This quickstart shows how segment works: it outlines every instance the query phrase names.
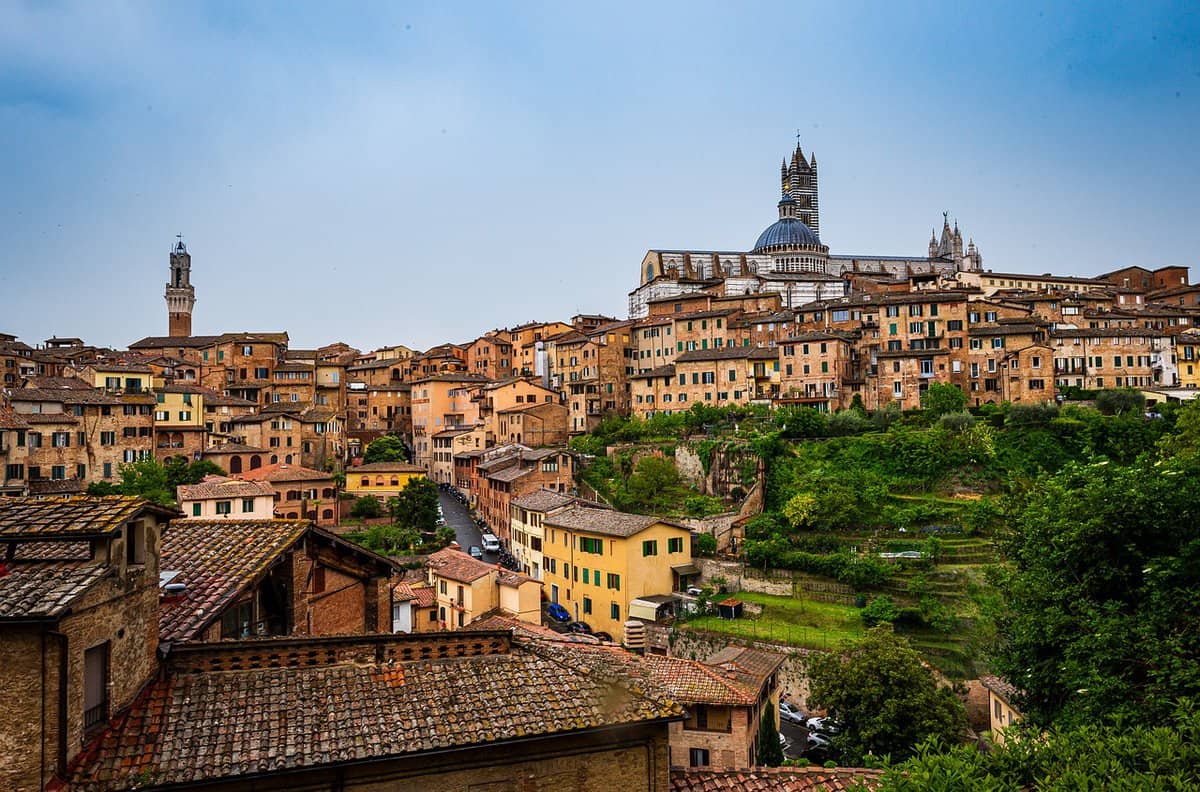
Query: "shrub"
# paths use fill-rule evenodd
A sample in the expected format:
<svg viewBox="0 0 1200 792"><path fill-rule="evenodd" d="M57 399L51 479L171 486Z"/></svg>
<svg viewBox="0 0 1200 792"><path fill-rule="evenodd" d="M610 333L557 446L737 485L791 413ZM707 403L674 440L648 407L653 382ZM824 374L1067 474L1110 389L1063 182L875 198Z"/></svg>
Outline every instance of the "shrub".
<svg viewBox="0 0 1200 792"><path fill-rule="evenodd" d="M938 420L939 428L955 433L960 433L974 426L975 422L975 418L968 412L962 411L942 414Z"/></svg>
<svg viewBox="0 0 1200 792"><path fill-rule="evenodd" d="M363 496L356 499L351 509L350 514L353 518L364 519L377 518L383 515L383 507L375 497L371 496Z"/></svg>
<svg viewBox="0 0 1200 792"><path fill-rule="evenodd" d="M697 555L708 557L715 555L717 548L717 542L714 536L710 534L704 533L697 536L693 542L694 549Z"/></svg>
<svg viewBox="0 0 1200 792"><path fill-rule="evenodd" d="M865 626L872 627L881 622L895 622L900 612L899 608L891 597L887 595L881 595L871 599L870 603L860 612Z"/></svg>
<svg viewBox="0 0 1200 792"><path fill-rule="evenodd" d="M1123 388L1119 389L1108 389L1100 391L1095 398L1095 408L1104 415L1118 415L1128 413L1141 413L1145 406L1145 397L1138 391L1131 388Z"/></svg>

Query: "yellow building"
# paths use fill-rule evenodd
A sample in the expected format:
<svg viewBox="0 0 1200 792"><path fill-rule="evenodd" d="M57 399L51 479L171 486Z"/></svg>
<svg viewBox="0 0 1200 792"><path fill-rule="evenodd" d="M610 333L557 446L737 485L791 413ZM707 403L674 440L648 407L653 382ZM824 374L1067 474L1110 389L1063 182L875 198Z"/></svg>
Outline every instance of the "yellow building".
<svg viewBox="0 0 1200 792"><path fill-rule="evenodd" d="M184 456L196 460L209 444L205 418L205 389L192 385L167 384L155 389L154 425L156 457L161 460L174 456Z"/></svg>
<svg viewBox="0 0 1200 792"><path fill-rule="evenodd" d="M623 623L628 618L630 601L641 597L666 594L679 589L691 567L690 531L685 527L656 517L630 514L608 509L578 505L546 515L542 522L543 580L549 588L550 599L566 607L575 618L619 641L623 639Z"/></svg>
<svg viewBox="0 0 1200 792"><path fill-rule="evenodd" d="M384 502L389 498L395 496L413 479L426 478L425 469L408 463L394 462L377 462L346 469L346 491L356 497L371 495Z"/></svg>
<svg viewBox="0 0 1200 792"><path fill-rule="evenodd" d="M1173 337L1175 361L1178 373L1178 387L1187 388L1195 388L1200 387L1200 331L1186 331Z"/></svg>
<svg viewBox="0 0 1200 792"><path fill-rule="evenodd" d="M576 498L548 489L541 489L526 495L512 499L510 506L510 525L511 551L525 573L538 580L544 580L544 562L543 558L544 530L543 524L547 515L555 513L581 501Z"/></svg>
<svg viewBox="0 0 1200 792"><path fill-rule="evenodd" d="M988 691L989 726L992 733L992 741L998 745L1003 744L1005 729L1022 720L1022 714L1012 705L1018 693L1014 686L1001 678L993 676L983 676L979 681Z"/></svg>
<svg viewBox="0 0 1200 792"><path fill-rule="evenodd" d="M111 392L141 393L149 391L153 386L153 370L150 366L142 364L108 363L97 362L83 369L83 378L90 379L94 387Z"/></svg>
<svg viewBox="0 0 1200 792"><path fill-rule="evenodd" d="M463 552L456 544L430 555L427 562L428 580L435 593L437 618L442 628L452 630L464 629L480 618L501 611L527 623L541 624L541 584L530 577L480 561Z"/></svg>

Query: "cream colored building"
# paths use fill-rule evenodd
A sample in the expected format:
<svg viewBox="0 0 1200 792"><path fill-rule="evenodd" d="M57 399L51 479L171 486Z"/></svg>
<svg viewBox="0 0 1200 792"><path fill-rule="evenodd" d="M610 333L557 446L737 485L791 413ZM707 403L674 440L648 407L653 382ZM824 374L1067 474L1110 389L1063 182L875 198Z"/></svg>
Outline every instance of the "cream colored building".
<svg viewBox="0 0 1200 792"><path fill-rule="evenodd" d="M510 505L511 520L510 525L511 551L522 567L523 572L538 580L543 580L543 550L544 536L543 523L547 515L553 514L574 504L580 503L579 499L548 489L541 489L532 493L513 499Z"/></svg>
<svg viewBox="0 0 1200 792"><path fill-rule="evenodd" d="M208 476L197 485L181 485L177 487L177 501L186 518L253 520L260 519L269 520L274 518L274 492L270 484L262 481L248 481L218 476Z"/></svg>
<svg viewBox="0 0 1200 792"><path fill-rule="evenodd" d="M476 559L461 550L456 543L431 555L427 561L428 583L435 590L437 619L442 629L453 630L465 629L475 621L500 610L522 621L534 624L541 623L541 584L532 578Z"/></svg>

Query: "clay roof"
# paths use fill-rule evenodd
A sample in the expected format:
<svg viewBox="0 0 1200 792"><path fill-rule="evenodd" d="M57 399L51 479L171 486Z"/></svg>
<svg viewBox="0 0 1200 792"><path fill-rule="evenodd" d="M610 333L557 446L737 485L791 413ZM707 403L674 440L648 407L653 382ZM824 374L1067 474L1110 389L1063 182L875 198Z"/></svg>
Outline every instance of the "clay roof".
<svg viewBox="0 0 1200 792"><path fill-rule="evenodd" d="M106 566L90 561L46 561L29 563L15 562L7 567L7 574L0 578L0 621L8 619L53 618L63 613L73 601L109 571Z"/></svg>
<svg viewBox="0 0 1200 792"><path fill-rule="evenodd" d="M401 580L393 586L393 600L397 602L406 601L412 601L419 608L426 608L433 607L436 602L436 590L431 586L424 585L416 586ZM482 627L478 627L475 629L489 629Z"/></svg>
<svg viewBox="0 0 1200 792"><path fill-rule="evenodd" d="M152 511L162 516L177 516L178 512L133 496L107 496L103 497L75 497L38 499L28 498L0 498L0 541L10 539L43 539L104 537L114 532L127 522L147 511Z"/></svg>
<svg viewBox="0 0 1200 792"><path fill-rule="evenodd" d="M436 575L460 582L471 583L493 572L496 567L476 559L459 549L448 547L431 554L427 561L427 565Z"/></svg>
<svg viewBox="0 0 1200 792"><path fill-rule="evenodd" d="M318 470L297 465L284 463L275 463L237 474L239 478L249 481L284 482L293 481L332 480L331 474Z"/></svg>
<svg viewBox="0 0 1200 792"><path fill-rule="evenodd" d="M63 388L25 388L12 390L9 395L12 402L58 402L66 404L100 404L117 405L123 403L114 395L92 388L83 389L75 387Z"/></svg>
<svg viewBox="0 0 1200 792"><path fill-rule="evenodd" d="M784 656L777 653L731 645L704 660L707 665L719 668L748 687L758 691L771 675L775 673L785 660Z"/></svg>
<svg viewBox="0 0 1200 792"><path fill-rule="evenodd" d="M1155 338L1163 336L1163 331L1159 330L1132 327L1120 328L1074 328L1056 327L1050 331L1051 337L1062 338L1086 338L1109 337L1142 337Z"/></svg>
<svg viewBox="0 0 1200 792"><path fill-rule="evenodd" d="M142 373L153 373L153 369L149 366L144 364L122 361L96 361L89 366L94 370L101 373L110 371L115 372Z"/></svg>
<svg viewBox="0 0 1200 792"><path fill-rule="evenodd" d="M575 506L547 516L543 524L575 530L624 538L632 536L658 523L663 523L679 527L676 523L656 517L626 513L609 509L586 506Z"/></svg>
<svg viewBox="0 0 1200 792"><path fill-rule="evenodd" d="M629 674L623 662L585 645L571 645L571 654L547 651L542 642L519 640L507 633L457 631L452 633L257 640L173 649L162 673L142 690L128 712L117 718L73 769L69 786L79 790L123 790L224 780L245 785L258 776L301 769L435 753L627 725L682 720L683 710L660 690Z"/></svg>
<svg viewBox="0 0 1200 792"><path fill-rule="evenodd" d="M170 582L186 584L183 595L162 600L159 618L160 640L173 642L190 640L215 619L224 607L236 598L243 589L264 574L277 558L298 542L310 528L310 522L301 520L222 520L185 519L172 521L162 536L160 570L180 573Z"/></svg>
<svg viewBox="0 0 1200 792"><path fill-rule="evenodd" d="M426 473L425 469L420 466L408 463L400 462L374 462L346 469L346 474L349 475L365 472L377 472L386 473L390 472L405 473Z"/></svg>
<svg viewBox="0 0 1200 792"><path fill-rule="evenodd" d="M533 467L523 467L519 464L515 464L495 471L486 472L485 477L494 480L502 482L512 482L533 472Z"/></svg>
<svg viewBox="0 0 1200 792"><path fill-rule="evenodd" d="M576 498L543 488L533 492L511 500L511 505L533 511L543 512L571 504L576 501Z"/></svg>
<svg viewBox="0 0 1200 792"><path fill-rule="evenodd" d="M670 770L671 792L840 792L877 787L883 771L861 768L827 768L811 767L792 767L737 769L715 769L695 767L684 768L676 767Z"/></svg>
<svg viewBox="0 0 1200 792"><path fill-rule="evenodd" d="M659 377L673 377L675 372L675 368L674 364L665 364L665 365L654 368L644 372L640 372L629 376L633 379L651 379Z"/></svg>
<svg viewBox="0 0 1200 792"><path fill-rule="evenodd" d="M31 414L23 414L24 421L29 425L69 424L73 425L78 423L74 416L66 413L33 413Z"/></svg>
<svg viewBox="0 0 1200 792"><path fill-rule="evenodd" d="M699 662L681 658L649 654L644 658L652 678L659 682L672 698L684 704L706 704L736 706L753 706L757 700L757 689L748 687L736 679L727 676L718 669Z"/></svg>
<svg viewBox="0 0 1200 792"><path fill-rule="evenodd" d="M1011 704L1021 692L1008 681L996 676L990 675L980 677L979 681L986 688L999 696L1007 702Z"/></svg>
<svg viewBox="0 0 1200 792"><path fill-rule="evenodd" d="M178 485L177 490L177 499L181 502L186 501L219 498L251 498L256 496L273 495L273 490L268 483L217 476L209 476L196 485Z"/></svg>
<svg viewBox="0 0 1200 792"><path fill-rule="evenodd" d="M179 337L166 336L168 337L146 337L129 345L129 349L149 348L153 349L174 347L175 348L199 348L214 345L218 340L219 336L201 336Z"/></svg>

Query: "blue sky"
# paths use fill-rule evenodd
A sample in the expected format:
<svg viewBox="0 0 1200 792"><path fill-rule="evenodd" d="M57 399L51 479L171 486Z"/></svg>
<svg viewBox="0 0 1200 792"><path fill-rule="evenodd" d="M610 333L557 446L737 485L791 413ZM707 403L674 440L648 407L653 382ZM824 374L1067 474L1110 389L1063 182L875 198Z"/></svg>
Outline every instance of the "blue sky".
<svg viewBox="0 0 1200 792"><path fill-rule="evenodd" d="M747 249L776 213L778 165L800 130L805 151L815 151L821 170L822 239L836 253L924 254L930 230L948 210L995 270L1090 274L1128 265L1192 264L1200 247L1200 6L1192 4L808 4L799 3L517 4L19 3L0 3L0 327L33 343L56 333L114 346L166 331L164 292L169 247L181 231L193 254L196 333L287 329L297 347L342 340L365 349L393 342L419 347L470 339L493 327L593 311L623 316L642 256L649 247Z"/></svg>

